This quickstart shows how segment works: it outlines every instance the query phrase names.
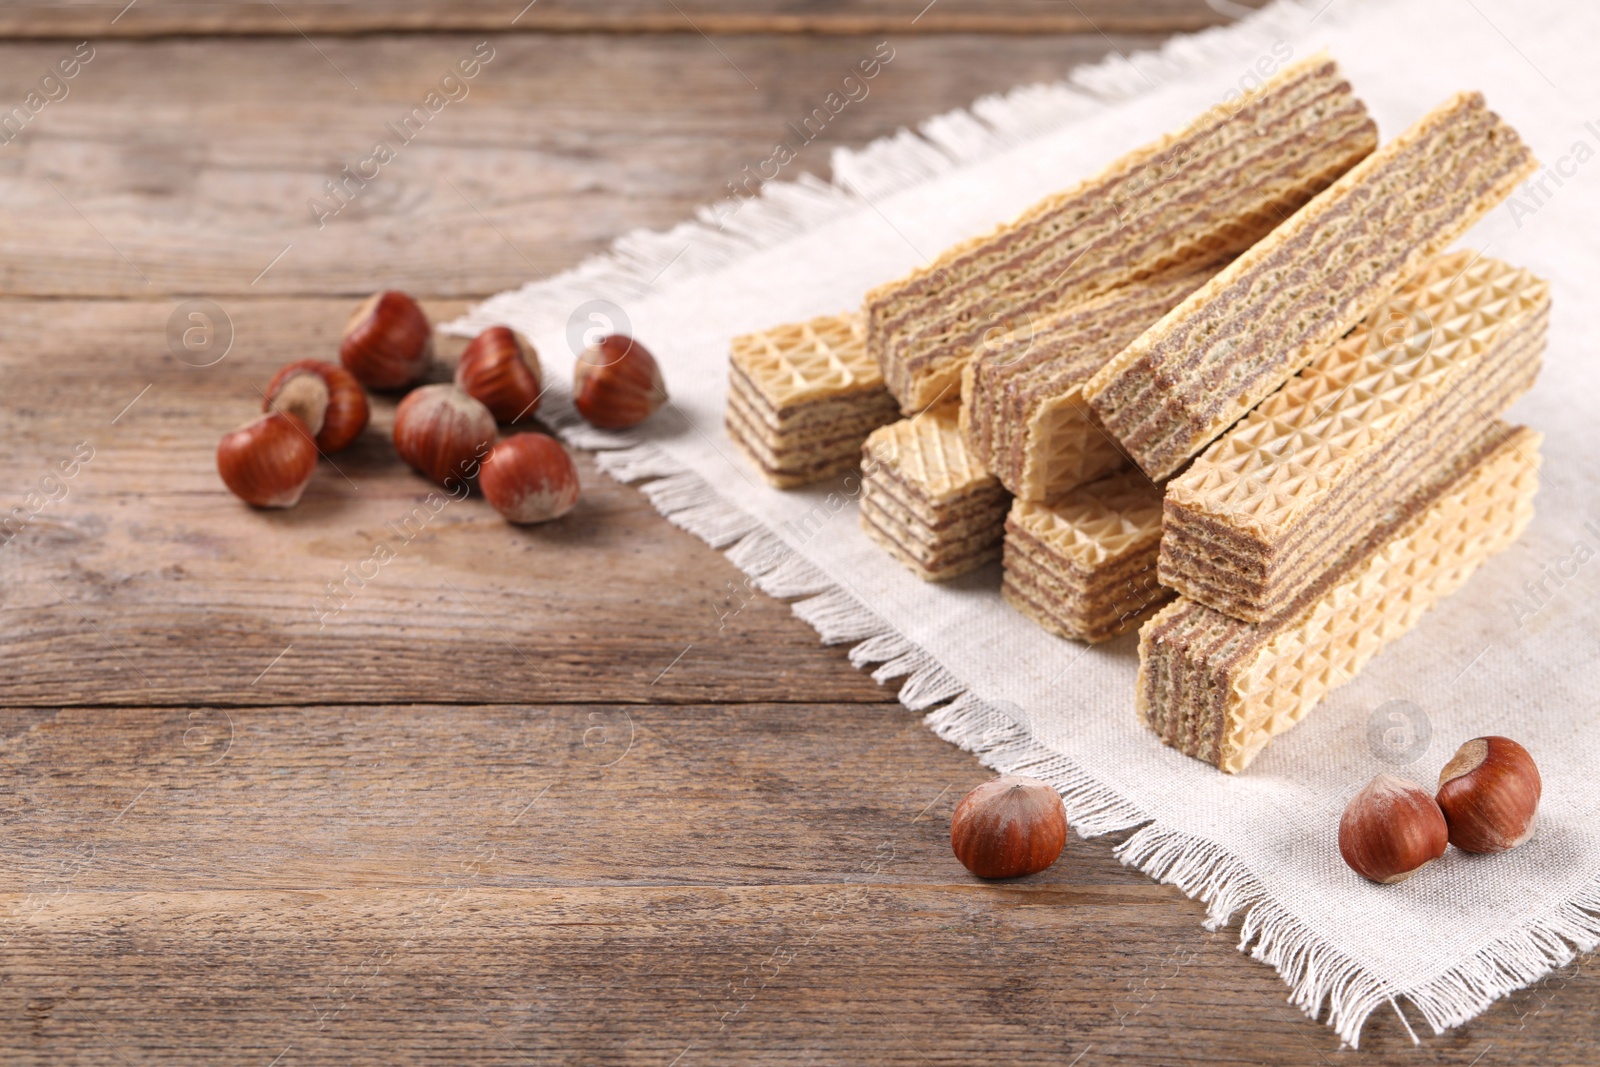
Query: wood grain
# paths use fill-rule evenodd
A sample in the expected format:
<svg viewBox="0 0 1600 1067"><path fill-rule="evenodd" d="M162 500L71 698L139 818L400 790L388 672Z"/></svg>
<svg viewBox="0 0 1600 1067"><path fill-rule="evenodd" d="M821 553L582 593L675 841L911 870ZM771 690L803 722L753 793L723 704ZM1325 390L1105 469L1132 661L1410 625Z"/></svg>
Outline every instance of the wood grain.
<svg viewBox="0 0 1600 1067"><path fill-rule="evenodd" d="M986 773L901 711L857 705L741 705L667 707L451 707L43 710L0 714L8 832L0 876L0 934L8 952L0 998L0 1055L9 1063L412 1063L938 1063L1110 1062L1218 1064L1584 1062L1600 1034L1595 977L1577 966L1503 1002L1477 1023L1416 1050L1393 1017L1376 1016L1357 1055L1287 1004L1272 972L1234 951L1234 932L1203 933L1201 907L1115 863L1106 842L1071 838L1061 862L1042 874L1004 885L973 882L948 854L948 819L958 797Z"/></svg>
<svg viewBox="0 0 1600 1067"><path fill-rule="evenodd" d="M336 35L449 32L735 34L762 33L803 33L815 35L981 33L1014 34L1190 31L1226 22L1237 12L1260 5L1261 0L1212 5L1201 0L933 0L794 0L763 4L742 0L689 0L668 4L653 0L452 0L409 0L405 2L213 2L139 0L135 3L14 4L0 9L0 36L19 38L137 38L180 35Z"/></svg>
<svg viewBox="0 0 1600 1067"><path fill-rule="evenodd" d="M5 511L43 497L37 516L0 550L0 634L13 658L0 680L0 704L76 703L223 704L428 701L473 702L788 700L804 685L807 700L892 700L894 693L846 666L843 650L825 648L784 606L756 593L721 556L662 520L638 493L604 478L584 457L580 506L559 524L518 528L505 523L480 497L453 501L399 461L390 438L394 398L376 397L373 423L357 445L323 462L298 508L279 512L252 510L227 494L215 472L216 441L260 410L261 389L278 365L310 355L332 356L352 303L345 300L224 300L234 348L212 367L182 362L168 346L168 322L179 303L12 301L0 329L0 374L27 403L11 413L11 432L0 445ZM81 441L94 451L75 478L40 486ZM458 314L464 304L429 304L436 319ZM394 560L371 566L381 544Z"/></svg>
<svg viewBox="0 0 1600 1067"><path fill-rule="evenodd" d="M483 38L461 36L327 40L172 40L97 43L63 101L47 104L10 145L0 145L0 295L147 297L165 294L364 294L381 283L437 296L481 296L564 270L633 228L669 228L709 201L747 192L745 168L758 166L858 66L884 38L726 38L579 35L494 38L494 59L406 143L392 131ZM779 176L828 175L832 146L866 141L1015 84L1060 79L1076 64L1151 43L1152 38L893 38L893 58ZM0 45L0 115L72 50L64 43ZM370 157L379 138L396 153L334 216L312 212L310 201L337 206L325 185Z"/></svg>

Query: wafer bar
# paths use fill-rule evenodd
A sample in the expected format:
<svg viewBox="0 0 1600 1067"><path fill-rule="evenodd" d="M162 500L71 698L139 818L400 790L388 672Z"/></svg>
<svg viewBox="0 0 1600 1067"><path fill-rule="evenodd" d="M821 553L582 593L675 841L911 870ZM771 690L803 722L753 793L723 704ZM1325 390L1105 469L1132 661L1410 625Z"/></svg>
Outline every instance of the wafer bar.
<svg viewBox="0 0 1600 1067"><path fill-rule="evenodd" d="M1167 477L1362 319L1536 170L1536 161L1513 129L1487 108L1480 93L1454 97L1344 175L1285 223L1247 251L1098 372L1083 389L1089 406L1137 464L1155 479Z"/></svg>
<svg viewBox="0 0 1600 1067"><path fill-rule="evenodd" d="M1113 357L1218 271L1220 264L1199 269L1171 272L1129 284L1040 322L1034 330L983 351L966 365L963 380L961 419L964 436L982 463L1018 498L1035 501L1046 500L1129 465L1113 438L1094 421L1082 399L1082 385Z"/></svg>
<svg viewBox="0 0 1600 1067"><path fill-rule="evenodd" d="M1332 689L1348 680L1381 648L1410 630L1425 612L1464 582L1489 557L1509 546L1531 520L1540 434L1495 422L1426 489L1403 506L1395 517L1349 551L1297 602L1277 617L1257 624L1237 620L1181 596L1142 627L1136 702L1139 716L1169 745L1232 774L1242 770L1274 736L1292 727Z"/></svg>
<svg viewBox="0 0 1600 1067"><path fill-rule="evenodd" d="M944 580L965 573L999 556L1008 497L999 483L976 462L962 440L954 408L947 405L875 430L862 448L861 522L865 531L912 571L928 581Z"/></svg>
<svg viewBox="0 0 1600 1067"><path fill-rule="evenodd" d="M950 249L929 266L867 295L868 350L884 370L886 383L907 415L956 396L962 367L989 332L1042 317L1164 269L1212 263L1247 248L1376 147L1376 128L1332 61L1320 55L1287 68L1241 99L1211 108L1184 128L1126 155L1098 175L1036 204L1012 223Z"/></svg>
<svg viewBox="0 0 1600 1067"><path fill-rule="evenodd" d="M1167 487L1160 580L1200 603L1246 621L1261 621L1283 609L1315 581L1338 544L1360 539L1532 385L1537 375L1548 326L1549 285L1526 271L1470 251L1441 256L1364 322L1214 444Z"/></svg>
<svg viewBox="0 0 1600 1067"><path fill-rule="evenodd" d="M1137 471L1125 471L1082 486L1050 503L1015 500L1006 521L1003 555L1003 597L1044 629L1061 636L1095 643L1110 639L1132 628L1173 594L1157 583L1157 552L1162 533L1162 490Z"/></svg>
<svg viewBox="0 0 1600 1067"><path fill-rule="evenodd" d="M731 346L726 425L731 437L768 482L780 488L795 488L853 468L859 462L861 445L870 431L899 417L897 405L884 386L877 364L865 354L863 320L859 314L821 317L735 338Z"/></svg>

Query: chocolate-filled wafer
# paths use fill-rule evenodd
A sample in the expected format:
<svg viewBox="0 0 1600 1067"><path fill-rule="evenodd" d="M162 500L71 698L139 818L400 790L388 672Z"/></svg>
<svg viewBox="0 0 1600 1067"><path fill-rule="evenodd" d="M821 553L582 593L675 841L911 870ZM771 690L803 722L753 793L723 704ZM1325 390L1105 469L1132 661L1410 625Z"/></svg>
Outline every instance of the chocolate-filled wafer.
<svg viewBox="0 0 1600 1067"><path fill-rule="evenodd" d="M1534 172L1537 162L1513 129L1487 108L1480 93L1456 96L1346 173L1282 225L1245 252L1105 366L1083 389L1090 408L1133 460L1153 478L1166 478L1360 321Z"/></svg>
<svg viewBox="0 0 1600 1067"><path fill-rule="evenodd" d="M927 581L943 580L965 573L999 556L1008 497L1003 488L972 456L961 437L954 408L942 407L882 427L869 437L862 450L861 520L864 530L907 567Z"/></svg>
<svg viewBox="0 0 1600 1067"><path fill-rule="evenodd" d="M1082 385L1108 361L1219 270L1221 264L1170 273L1128 284L1037 324L1036 329L1001 344L990 346L966 365L963 381L961 418L963 434L982 463L1018 498L1042 502L1130 464L1114 440L1092 417L1082 397Z"/></svg>
<svg viewBox="0 0 1600 1067"><path fill-rule="evenodd" d="M1299 722L1330 690L1351 679L1375 653L1410 630L1431 607L1460 586L1487 559L1510 545L1530 521L1537 484L1539 433L1495 422L1389 521L1335 561L1322 578L1279 615L1259 623L1243 622L1181 596L1141 627L1136 703L1139 716L1169 745L1231 773L1241 771L1273 737Z"/></svg>
<svg viewBox="0 0 1600 1067"><path fill-rule="evenodd" d="M863 321L859 314L820 317L735 338L731 345L726 424L729 434L768 482L780 488L795 488L853 468L859 462L861 445L871 431L898 418L898 407L887 391L876 363L865 354Z"/></svg>
<svg viewBox="0 0 1600 1067"><path fill-rule="evenodd" d="M956 397L963 365L991 334L1026 331L1028 323L1133 281L1169 270L1215 263L1250 246L1376 147L1376 127L1332 60L1319 56L1289 66L1251 93L1209 109L1186 126L1122 157L1096 176L1036 204L1013 222L953 247L928 266L867 294L868 350L884 371L886 383L907 415Z"/></svg>
<svg viewBox="0 0 1600 1067"><path fill-rule="evenodd" d="M1049 503L1015 500L1006 521L1002 594L1008 602L1051 633L1088 642L1102 642L1129 630L1173 594L1157 584L1157 548L1162 534L1161 489L1138 471L1125 471L1082 486Z"/></svg>
<svg viewBox="0 0 1600 1067"><path fill-rule="evenodd" d="M1361 538L1534 383L1549 322L1548 285L1529 272L1465 250L1438 258L1368 319L1216 442L1167 487L1160 581L1202 604L1246 621L1267 619L1300 595L1342 545Z"/></svg>

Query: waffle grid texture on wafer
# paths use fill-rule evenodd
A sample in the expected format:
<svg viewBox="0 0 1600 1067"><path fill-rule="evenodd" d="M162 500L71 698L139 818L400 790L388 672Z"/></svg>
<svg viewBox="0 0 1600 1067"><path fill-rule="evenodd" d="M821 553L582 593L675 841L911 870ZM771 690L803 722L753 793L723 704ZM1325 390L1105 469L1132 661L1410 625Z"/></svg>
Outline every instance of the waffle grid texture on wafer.
<svg viewBox="0 0 1600 1067"><path fill-rule="evenodd" d="M866 295L867 345L904 412L910 414L957 395L963 364L992 336L1027 332L1027 324L1136 280L1172 269L1197 268L1247 249L1376 147L1376 127L1332 60L1320 55L1287 68L1236 102L1214 106L1185 127L1123 157L1095 177L1040 202L1011 223L949 249L932 264Z"/></svg>
<svg viewBox="0 0 1600 1067"><path fill-rule="evenodd" d="M1535 171L1537 162L1513 129L1487 108L1480 93L1460 93L1360 163L1204 285L1097 373L1083 389L1089 406L1132 459L1153 478L1167 477L1361 320Z"/></svg>
<svg viewBox="0 0 1600 1067"><path fill-rule="evenodd" d="M1157 550L1161 536L1162 490L1138 471L1126 471L1086 484L1049 503L1014 500L1005 524L1002 594L1008 602L1045 629L1060 636L1094 643L1106 641L1132 628L1173 594L1156 581Z"/></svg>
<svg viewBox="0 0 1600 1067"><path fill-rule="evenodd" d="M1038 323L1028 333L984 351L966 365L963 377L961 424L967 442L982 463L1018 498L1045 501L1130 464L1111 436L1096 423L1082 399L1082 385L1120 351L1218 271L1220 264L1199 269L1170 272L1129 284Z"/></svg>
<svg viewBox="0 0 1600 1067"><path fill-rule="evenodd" d="M898 418L898 407L886 389L876 363L865 354L863 317L853 313L812 319L735 338L731 344L726 426L735 443L769 483L781 488L795 488L855 468L863 441L872 430Z"/></svg>
<svg viewBox="0 0 1600 1067"><path fill-rule="evenodd" d="M975 461L960 435L956 412L948 405L874 430L862 448L861 522L864 530L918 576L930 581L946 580L968 572L999 556L1008 496L996 480Z"/></svg>
<svg viewBox="0 0 1600 1067"><path fill-rule="evenodd" d="M1272 738L1293 726L1332 689L1350 679L1378 651L1410 630L1426 611L1465 582L1485 560L1509 546L1529 523L1538 482L1539 433L1496 421L1397 512L1394 518L1345 552L1299 601L1274 618L1257 624L1237 620L1182 596L1141 628L1136 703L1139 715L1168 745L1231 773L1243 770Z"/></svg>
<svg viewBox="0 0 1600 1067"><path fill-rule="evenodd" d="M1250 622L1268 618L1299 596L1316 577L1337 545L1361 538L1489 422L1531 387L1538 373L1548 325L1549 286L1528 271L1465 250L1440 257L1363 323L1220 439L1167 487L1160 581L1219 611Z"/></svg>

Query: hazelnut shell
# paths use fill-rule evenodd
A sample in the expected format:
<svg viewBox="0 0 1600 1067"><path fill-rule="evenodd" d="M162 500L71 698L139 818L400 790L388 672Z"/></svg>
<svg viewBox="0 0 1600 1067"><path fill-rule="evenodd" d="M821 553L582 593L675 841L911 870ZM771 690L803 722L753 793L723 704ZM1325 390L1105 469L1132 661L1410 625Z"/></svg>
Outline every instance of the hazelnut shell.
<svg viewBox="0 0 1600 1067"><path fill-rule="evenodd" d="M1380 773L1349 802L1339 823L1338 842L1342 857L1355 872L1376 883L1391 884L1402 881L1444 854L1448 844L1445 819L1433 797L1417 783Z"/></svg>
<svg viewBox="0 0 1600 1067"><path fill-rule="evenodd" d="M396 449L406 463L448 489L458 481L476 476L479 465L495 441L496 423L486 407L453 384L434 384L415 389L401 401L396 410L393 433Z"/></svg>
<svg viewBox="0 0 1600 1067"><path fill-rule="evenodd" d="M1064 847L1068 825L1061 797L1053 787L1039 780L1015 775L1005 775L980 785L967 794L957 806L951 824L951 845L956 856L970 872L985 879L1014 878L1044 870L1055 862Z"/></svg>
<svg viewBox="0 0 1600 1067"><path fill-rule="evenodd" d="M224 484L239 498L257 507L288 508L298 502L315 469L317 450L308 427L295 415L285 412L270 412L222 437L217 450L217 467Z"/></svg>
<svg viewBox="0 0 1600 1067"><path fill-rule="evenodd" d="M479 485L489 503L509 521L521 524L538 523L555 519L572 509L579 496L579 479L573 460L559 442L544 434L524 432L512 435L496 443L484 461L479 474Z"/></svg>
<svg viewBox="0 0 1600 1067"><path fill-rule="evenodd" d="M510 424L528 417L537 409L542 392L542 375L537 356L531 344L521 335L504 326L492 326L475 337L464 349L455 373L455 383L487 407L499 422Z"/></svg>
<svg viewBox="0 0 1600 1067"><path fill-rule="evenodd" d="M355 311L346 326L339 350L341 364L362 384L373 389L397 389L407 387L420 379L432 358L433 345L431 324L416 301L405 293L389 290L370 295Z"/></svg>
<svg viewBox="0 0 1600 1067"><path fill-rule="evenodd" d="M643 422L668 399L659 365L647 348L634 339L619 334L603 337L580 356L574 370L574 404L581 416L595 427L610 429L630 428Z"/></svg>
<svg viewBox="0 0 1600 1067"><path fill-rule="evenodd" d="M1449 843L1471 853L1494 853L1508 850L1526 841L1535 831L1543 784L1536 765L1524 746L1506 737L1488 736L1467 741L1441 771L1437 799L1448 827Z"/></svg>
<svg viewBox="0 0 1600 1067"><path fill-rule="evenodd" d="M370 418L370 406L364 389L352 374L337 364L316 360L301 360L289 364L278 371L265 390L263 411L286 406L281 399L286 389L293 390L293 380L313 376L322 382L326 390L322 411L316 418L310 418L292 406L288 408L302 417L314 434L317 447L325 454L338 451L348 446L365 430Z"/></svg>

